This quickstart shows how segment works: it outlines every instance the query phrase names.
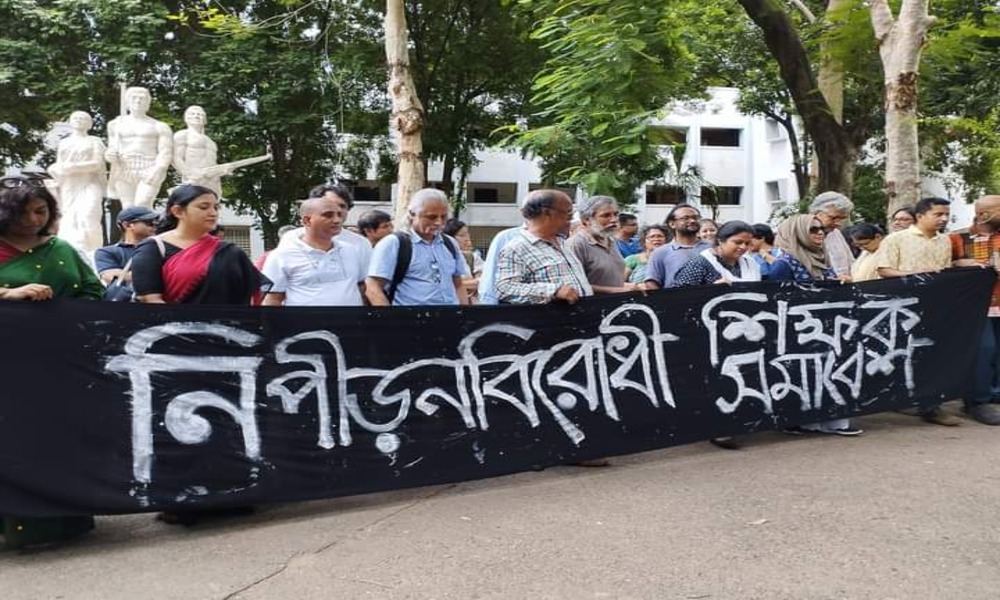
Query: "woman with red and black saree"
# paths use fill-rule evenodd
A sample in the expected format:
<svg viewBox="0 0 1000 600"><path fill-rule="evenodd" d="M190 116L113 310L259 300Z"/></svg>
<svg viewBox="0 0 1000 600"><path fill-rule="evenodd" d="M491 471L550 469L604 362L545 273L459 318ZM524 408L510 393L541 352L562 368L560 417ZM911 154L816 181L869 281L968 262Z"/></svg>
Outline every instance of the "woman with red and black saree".
<svg viewBox="0 0 1000 600"><path fill-rule="evenodd" d="M43 301L55 298L76 298L98 300L103 296L104 288L97 276L73 246L53 235L59 215L56 200L38 178L18 176L0 179L0 299L10 301ZM7 547L13 548L64 540L84 534L94 527L92 516L72 516L43 518L2 515L0 519L0 531Z"/></svg>
<svg viewBox="0 0 1000 600"><path fill-rule="evenodd" d="M212 190L198 185L182 185L171 191L160 227L161 233L143 242L138 246L133 262L133 284L138 302L169 304L175 303L241 305L259 304L265 290L261 287L269 282L253 265L241 248L210 234L218 226L219 200ZM205 509L193 508L160 513L157 518L169 524L193 525L204 517L241 515L252 511L252 507L234 507L226 509Z"/></svg>
<svg viewBox="0 0 1000 600"><path fill-rule="evenodd" d="M162 221L160 234L143 242L138 246L133 262L133 283L138 301L145 303L178 303L248 305L261 298L262 275L257 271L241 248L209 234L217 225L220 203L212 190L198 185L181 185L170 194Z"/></svg>

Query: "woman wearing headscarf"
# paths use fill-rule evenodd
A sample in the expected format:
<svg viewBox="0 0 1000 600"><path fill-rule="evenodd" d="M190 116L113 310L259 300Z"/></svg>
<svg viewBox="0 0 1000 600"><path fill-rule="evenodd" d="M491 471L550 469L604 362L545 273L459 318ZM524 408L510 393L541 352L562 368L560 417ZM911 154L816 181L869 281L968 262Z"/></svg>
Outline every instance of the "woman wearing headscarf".
<svg viewBox="0 0 1000 600"><path fill-rule="evenodd" d="M782 222L776 230L775 245L780 251L778 258L771 266L770 281L792 280L797 281L838 280L837 275L828 265L824 248L825 230L821 222L814 215L795 215ZM851 426L849 419L835 419L786 429L787 433L800 434L810 432L848 436L860 435L864 431Z"/></svg>

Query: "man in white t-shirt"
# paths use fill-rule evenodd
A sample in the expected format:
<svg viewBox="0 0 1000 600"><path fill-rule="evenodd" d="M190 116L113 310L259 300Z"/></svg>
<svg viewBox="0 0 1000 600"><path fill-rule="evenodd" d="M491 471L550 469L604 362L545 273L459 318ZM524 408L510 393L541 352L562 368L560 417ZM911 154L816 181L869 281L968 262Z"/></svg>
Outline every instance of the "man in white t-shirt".
<svg viewBox="0 0 1000 600"><path fill-rule="evenodd" d="M309 199L320 198L329 199L337 204L343 212L345 220L353 204L353 198L351 192L345 187L338 185L321 185L312 189L309 193ZM357 247L360 253L363 266L366 271L370 262L372 251L372 246L366 237L340 226L334 235L335 241L339 243L349 244ZM289 241L301 238L303 232L303 228L297 228L283 235L279 242L279 247Z"/></svg>
<svg viewBox="0 0 1000 600"><path fill-rule="evenodd" d="M270 306L357 306L363 305L364 283L367 267L356 245L342 242L339 235L346 213L335 200L321 197L308 199L300 206L300 216L304 227L298 230L301 234L282 239L282 243L267 256L262 272L274 283L262 304Z"/></svg>

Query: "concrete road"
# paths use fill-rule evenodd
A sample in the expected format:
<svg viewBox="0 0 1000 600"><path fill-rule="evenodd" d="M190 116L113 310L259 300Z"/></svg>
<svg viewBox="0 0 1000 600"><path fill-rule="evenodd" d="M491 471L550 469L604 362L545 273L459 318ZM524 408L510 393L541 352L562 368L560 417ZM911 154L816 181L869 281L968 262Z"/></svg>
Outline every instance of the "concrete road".
<svg viewBox="0 0 1000 600"><path fill-rule="evenodd" d="M141 599L482 598L819 599L1000 599L1000 430L968 422L957 428L936 427L896 413L858 419L866 434L858 438L794 437L771 433L749 437L743 452L722 451L704 443L615 459L609 468L564 467L477 482L266 508L251 516L185 528L160 524L150 515L98 518L98 529L85 538L59 548L20 552L0 551L0 599Z"/></svg>

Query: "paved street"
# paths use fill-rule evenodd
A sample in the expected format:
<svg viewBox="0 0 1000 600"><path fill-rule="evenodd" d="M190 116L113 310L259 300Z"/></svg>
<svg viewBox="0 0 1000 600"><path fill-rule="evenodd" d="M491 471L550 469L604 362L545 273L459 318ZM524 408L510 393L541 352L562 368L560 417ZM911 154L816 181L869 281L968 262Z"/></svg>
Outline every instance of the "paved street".
<svg viewBox="0 0 1000 600"><path fill-rule="evenodd" d="M995 521L1000 505L1000 431L967 421L959 428L936 427L896 413L859 419L867 434L858 438L794 437L771 433L748 437L746 450L729 453L704 443L615 459L611 468L562 467L477 482L265 508L252 516L185 528L165 525L146 515L100 518L92 535L60 548L24 552L0 551L0 599L137 599L468 598L832 599L839 598L994 600L1000 596L1000 528Z"/></svg>

